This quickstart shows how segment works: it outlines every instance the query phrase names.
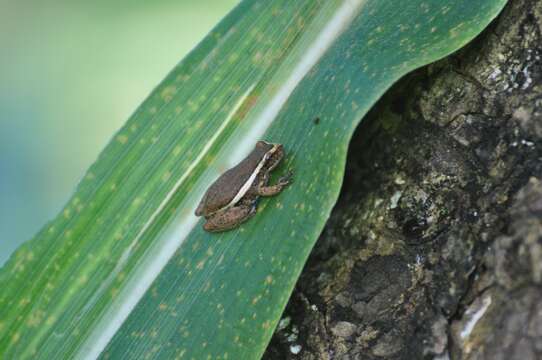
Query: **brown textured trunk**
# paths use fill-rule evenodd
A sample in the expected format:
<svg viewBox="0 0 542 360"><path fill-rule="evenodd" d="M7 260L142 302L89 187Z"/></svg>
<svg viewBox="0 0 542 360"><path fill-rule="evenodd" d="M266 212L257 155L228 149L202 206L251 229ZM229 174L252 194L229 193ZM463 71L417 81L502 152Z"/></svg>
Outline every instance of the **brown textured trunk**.
<svg viewBox="0 0 542 360"><path fill-rule="evenodd" d="M393 87L364 120L351 142L345 181L340 199L306 266L277 331L265 355L264 359L542 359L542 0L510 0L505 10L488 29L466 48L451 57L409 75Z"/></svg>

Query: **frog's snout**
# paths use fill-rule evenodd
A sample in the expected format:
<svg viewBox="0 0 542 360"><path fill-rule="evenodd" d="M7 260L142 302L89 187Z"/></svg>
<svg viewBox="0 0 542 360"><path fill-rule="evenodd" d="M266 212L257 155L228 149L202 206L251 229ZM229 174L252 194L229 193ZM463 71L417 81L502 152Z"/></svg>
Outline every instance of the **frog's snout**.
<svg viewBox="0 0 542 360"><path fill-rule="evenodd" d="M203 215L203 211L204 205L203 207L203 202L201 202L195 211L195 215L198 216L198 217Z"/></svg>

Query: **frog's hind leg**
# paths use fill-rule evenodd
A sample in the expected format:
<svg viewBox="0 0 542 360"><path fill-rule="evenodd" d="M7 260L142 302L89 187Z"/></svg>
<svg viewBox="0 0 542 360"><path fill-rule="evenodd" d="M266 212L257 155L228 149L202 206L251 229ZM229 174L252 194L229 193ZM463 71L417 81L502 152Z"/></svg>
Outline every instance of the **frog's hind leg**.
<svg viewBox="0 0 542 360"><path fill-rule="evenodd" d="M261 183L260 184L257 188L257 194L261 196L273 196L279 193L288 185L292 182L292 174L290 171L288 174L280 178L277 184L269 186L265 186L265 184Z"/></svg>
<svg viewBox="0 0 542 360"><path fill-rule="evenodd" d="M219 214L216 214L207 220L203 226L206 231L213 232L217 232L226 231L234 228L251 217L256 213L256 207L252 205L244 204L232 207L225 211Z"/></svg>

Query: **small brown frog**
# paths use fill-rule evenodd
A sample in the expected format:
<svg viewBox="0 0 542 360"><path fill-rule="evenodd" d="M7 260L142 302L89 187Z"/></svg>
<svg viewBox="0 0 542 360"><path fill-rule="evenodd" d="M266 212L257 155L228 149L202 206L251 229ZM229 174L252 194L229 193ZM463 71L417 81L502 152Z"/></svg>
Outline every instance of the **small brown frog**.
<svg viewBox="0 0 542 360"><path fill-rule="evenodd" d="M260 196L272 196L281 192L285 186L291 183L292 177L291 172L279 179L277 184L268 187L269 174L280 162L284 156L283 145L258 141L253 151L243 160L239 164L222 174L207 190L195 212L195 216L204 216L207 221L203 226L206 231L213 232L220 232L235 228L255 214L257 201Z"/></svg>

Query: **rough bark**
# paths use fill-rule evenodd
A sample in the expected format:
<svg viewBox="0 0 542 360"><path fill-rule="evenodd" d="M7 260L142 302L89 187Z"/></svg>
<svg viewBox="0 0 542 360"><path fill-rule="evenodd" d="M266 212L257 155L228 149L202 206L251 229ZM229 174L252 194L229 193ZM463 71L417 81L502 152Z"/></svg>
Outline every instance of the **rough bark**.
<svg viewBox="0 0 542 360"><path fill-rule="evenodd" d="M342 194L311 256L264 358L275 359L542 359L542 9L542 2L533 0L510 0L505 10L487 30L466 48L451 57L411 74L394 86L365 119L352 140Z"/></svg>

